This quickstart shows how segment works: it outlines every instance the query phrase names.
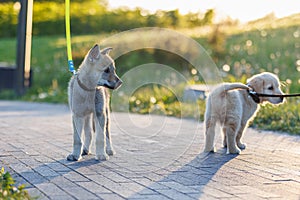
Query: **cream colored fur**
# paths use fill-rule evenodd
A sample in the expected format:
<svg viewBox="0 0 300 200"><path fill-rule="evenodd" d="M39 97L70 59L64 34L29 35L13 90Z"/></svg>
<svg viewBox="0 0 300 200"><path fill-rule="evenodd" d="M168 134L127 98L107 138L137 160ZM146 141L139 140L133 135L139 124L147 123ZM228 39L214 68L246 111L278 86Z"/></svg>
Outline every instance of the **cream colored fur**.
<svg viewBox="0 0 300 200"><path fill-rule="evenodd" d="M224 137L223 143L224 147L227 147L227 153L234 154L239 154L241 150L246 148L246 144L241 140L248 123L255 117L256 113L259 109L259 104L255 103L253 99L248 94L247 89L252 89L258 93L275 94L282 94L278 77L271 73L266 72L254 76L248 80L248 84L246 85L239 83L225 83L218 86L215 90L211 92L207 100L205 118L205 130L206 142L204 151L209 152L215 152L214 141L215 133L217 124L220 124ZM269 102L273 104L278 104L283 102L283 98L277 97L260 97L260 103Z"/></svg>

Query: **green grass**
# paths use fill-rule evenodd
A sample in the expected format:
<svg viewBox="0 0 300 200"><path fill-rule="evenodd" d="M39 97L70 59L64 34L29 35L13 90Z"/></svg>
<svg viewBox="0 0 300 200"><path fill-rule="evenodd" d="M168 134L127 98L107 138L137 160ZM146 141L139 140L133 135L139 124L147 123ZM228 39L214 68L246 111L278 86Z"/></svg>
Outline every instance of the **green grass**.
<svg viewBox="0 0 300 200"><path fill-rule="evenodd" d="M284 89L285 92L293 93L300 92L300 53L300 44L299 40L300 34L300 29L298 24L289 23L288 25L275 27L276 26L262 25L260 21L255 23L246 31L236 28L230 32L228 27L221 27L219 36L223 38L223 49L209 42L210 38L199 34L197 35L192 29L190 33L185 32L201 44L214 59L222 74L225 81L241 81L245 82L247 78L262 71L268 71L277 73L286 86ZM32 59L31 64L33 72L33 85L21 99L29 101L39 101L61 103L67 103L67 86L71 75L68 71L66 49L66 45L64 36L53 36L49 37L33 37L32 44ZM124 95L120 100L129 100L124 104L128 104L130 112L143 113L150 113L161 114L180 117L190 117L202 120L205 109L205 102L201 101L196 104L181 103L171 90L170 92L167 88L150 85L149 86L140 88L125 98ZM252 125L257 128L287 132L293 134L300 134L300 113L299 98L289 100L283 105L274 107L268 105L263 107L255 119ZM172 55L157 51L148 50L146 51L135 51L122 56L116 60L117 66L122 66L122 69L116 69L120 76L132 67L155 61L161 63L171 66L177 66L176 70L180 70L176 64L185 65L185 63ZM103 39L110 35L106 34L98 35L72 36L72 42L73 58L76 67L79 65L84 55L94 43L98 43ZM0 62L14 63L15 57L16 43L14 39L8 38L2 38L0 41ZM16 97L11 91L1 91L0 98L4 98L11 99ZM226 64L230 66L230 71L226 72L222 70L222 66ZM118 108L113 106L114 110L124 111L124 108ZM180 86L178 93L182 93L184 86ZM190 82L200 83L191 79ZM257 30L257 24L261 25Z"/></svg>
<svg viewBox="0 0 300 200"><path fill-rule="evenodd" d="M299 135L300 131L300 100L298 99L289 99L283 104L278 106L274 106L269 104L265 106L262 106L256 117L253 122L253 126L257 128L269 130L274 130Z"/></svg>
<svg viewBox="0 0 300 200"><path fill-rule="evenodd" d="M291 91L296 91L299 85L298 81L300 81L299 77L300 73L298 68L297 60L300 60L299 54L300 48L300 44L298 34L300 34L300 30L299 26L292 26L290 27L286 27L282 29L272 29L256 30L242 34L230 36L227 40L226 47L229 56L224 59L226 63L233 67L234 71L232 74L239 78L243 74L249 74L257 73L263 70L269 71L278 74L281 80L285 80L290 79L292 82L290 86Z"/></svg>
<svg viewBox="0 0 300 200"><path fill-rule="evenodd" d="M4 62L9 65L13 65L15 64L16 56L16 39L14 38L1 38L0 41L0 53L1 51L0 59L0 63L3 62Z"/></svg>

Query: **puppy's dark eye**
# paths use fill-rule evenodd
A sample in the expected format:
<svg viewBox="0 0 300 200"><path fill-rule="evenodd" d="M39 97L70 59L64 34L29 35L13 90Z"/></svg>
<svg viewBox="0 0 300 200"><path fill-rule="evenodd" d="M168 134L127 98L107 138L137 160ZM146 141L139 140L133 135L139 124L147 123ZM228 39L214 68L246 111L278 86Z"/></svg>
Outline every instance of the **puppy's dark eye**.
<svg viewBox="0 0 300 200"><path fill-rule="evenodd" d="M109 68L106 68L104 72L107 73L109 73Z"/></svg>
<svg viewBox="0 0 300 200"><path fill-rule="evenodd" d="M269 86L268 89L269 90L273 90L274 89L273 86Z"/></svg>

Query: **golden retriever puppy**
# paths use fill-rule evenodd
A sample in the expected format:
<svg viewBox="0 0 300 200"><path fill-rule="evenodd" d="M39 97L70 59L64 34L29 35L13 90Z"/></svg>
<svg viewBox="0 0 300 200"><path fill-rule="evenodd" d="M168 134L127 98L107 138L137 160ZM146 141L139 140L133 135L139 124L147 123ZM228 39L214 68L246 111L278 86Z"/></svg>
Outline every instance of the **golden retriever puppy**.
<svg viewBox="0 0 300 200"><path fill-rule="evenodd" d="M223 144L226 149L227 146L227 154L239 154L241 150L246 148L246 144L241 141L244 131L248 124L255 116L260 107L259 103L269 102L273 104L278 104L283 102L283 97L260 97L255 101L248 93L252 90L258 93L271 94L275 94L279 95L283 94L280 88L280 85L278 77L271 73L265 72L254 76L249 79L247 85L240 83L224 83L211 92L207 100L205 118L205 130L206 142L204 152L215 152L214 141L216 124L219 123L222 128L224 136Z"/></svg>

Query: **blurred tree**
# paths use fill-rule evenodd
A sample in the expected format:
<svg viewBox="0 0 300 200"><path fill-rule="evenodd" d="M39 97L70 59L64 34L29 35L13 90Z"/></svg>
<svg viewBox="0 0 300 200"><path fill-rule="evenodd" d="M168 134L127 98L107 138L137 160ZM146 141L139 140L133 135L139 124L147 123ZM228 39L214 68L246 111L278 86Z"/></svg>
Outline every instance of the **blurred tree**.
<svg viewBox="0 0 300 200"><path fill-rule="evenodd" d="M206 10L208 11L206 12L202 21L202 25L206 25L214 23L213 22L213 20L215 16L215 13L213 9L208 9L210 10Z"/></svg>
<svg viewBox="0 0 300 200"><path fill-rule="evenodd" d="M9 3L19 1L17 0L1 0L0 3L0 4L5 3Z"/></svg>
<svg viewBox="0 0 300 200"><path fill-rule="evenodd" d="M66 1L64 0L34 0L34 2L50 2L63 3ZM98 2L100 3L104 1L107 2L106 0L84 0L84 2L92 2L98 3ZM70 0L70 3L75 2L83 2L82 0Z"/></svg>
<svg viewBox="0 0 300 200"><path fill-rule="evenodd" d="M146 26L150 27L154 27L158 25L157 23L159 18L156 14L150 14L146 16L147 20L146 18L147 23L146 21Z"/></svg>
<svg viewBox="0 0 300 200"><path fill-rule="evenodd" d="M213 9L210 9L205 12L204 15L201 13L200 12L192 13L191 12L183 16L182 17L186 23L187 27L195 27L200 26L209 25L213 23L213 20L215 16L215 13Z"/></svg>
<svg viewBox="0 0 300 200"><path fill-rule="evenodd" d="M225 55L225 49L226 37L225 33L223 33L220 29L220 24L217 24L214 29L211 35L208 39L208 42L212 49L212 56L215 62L217 62L221 59L223 59Z"/></svg>
<svg viewBox="0 0 300 200"><path fill-rule="evenodd" d="M201 23L201 14L200 12L194 13L190 12L184 16L184 21L187 23L185 23L187 27L195 27L200 25Z"/></svg>
<svg viewBox="0 0 300 200"><path fill-rule="evenodd" d="M0 26L1 30L0 33L0 37L6 37L15 36L17 32L17 26L18 20L19 8L15 7L14 8L14 4L11 0L11 2L6 2L2 4L0 4Z"/></svg>
<svg viewBox="0 0 300 200"><path fill-rule="evenodd" d="M190 13L186 15L180 14L178 9L169 11L165 11L159 10L154 14L138 8L132 10L124 7L112 10L108 10L108 0L71 0L71 28L73 34L88 34L104 32L121 31L128 30L139 27L161 27L172 28L193 27L211 24L214 17L214 10L208 10L205 14L197 13ZM55 35L64 33L64 0L34 0L33 17L33 35ZM14 0L0 0L7 3L0 4L0 26L1 28L0 37L14 37L16 34L16 27L18 10L13 10Z"/></svg>
<svg viewBox="0 0 300 200"><path fill-rule="evenodd" d="M179 23L180 16L179 11L178 9L175 10L167 11L165 14L166 17L170 19L170 25L175 28Z"/></svg>

